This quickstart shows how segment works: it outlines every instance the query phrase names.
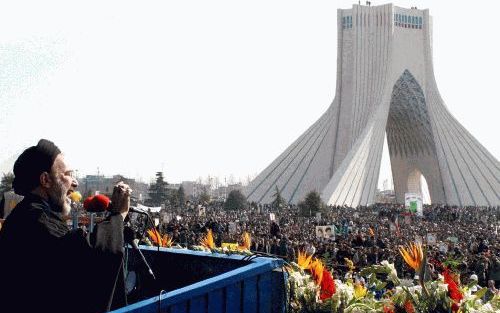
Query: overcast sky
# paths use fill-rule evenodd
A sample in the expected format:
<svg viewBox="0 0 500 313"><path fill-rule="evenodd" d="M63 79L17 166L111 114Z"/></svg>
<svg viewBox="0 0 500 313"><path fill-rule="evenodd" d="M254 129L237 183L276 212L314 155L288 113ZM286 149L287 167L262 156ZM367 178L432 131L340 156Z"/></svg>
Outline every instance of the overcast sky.
<svg viewBox="0 0 500 313"><path fill-rule="evenodd" d="M9 171L17 155L25 148L35 144L41 138L51 139L65 152L80 175L100 173L110 175L119 173L148 181L156 171L164 170L168 182L192 180L209 175L238 179L259 173L328 109L335 95L337 38L336 21L337 8L350 8L355 1L233 1L201 1L80 1L10 1L0 3L0 172ZM498 97L500 65L498 1L471 1L469 6L446 1L394 1L397 6L429 8L434 18L434 58L436 78L441 95L450 111L498 160L500 154ZM383 159L380 181L390 176L388 158ZM385 4L381 1L372 1L372 5Z"/></svg>

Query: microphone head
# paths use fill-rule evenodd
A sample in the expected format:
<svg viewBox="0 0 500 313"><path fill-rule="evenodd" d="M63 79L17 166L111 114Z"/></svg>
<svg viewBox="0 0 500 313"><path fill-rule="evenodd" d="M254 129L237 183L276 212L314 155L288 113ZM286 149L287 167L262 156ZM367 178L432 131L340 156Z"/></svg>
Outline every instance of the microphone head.
<svg viewBox="0 0 500 313"><path fill-rule="evenodd" d="M84 202L84 208L89 212L103 212L107 210L109 206L111 201L110 200L107 196L100 194L92 197L88 197Z"/></svg>
<svg viewBox="0 0 500 313"><path fill-rule="evenodd" d="M90 207L92 199L93 199L93 196L90 196L88 197L84 200L83 205L86 211L87 209L88 211L89 206Z"/></svg>

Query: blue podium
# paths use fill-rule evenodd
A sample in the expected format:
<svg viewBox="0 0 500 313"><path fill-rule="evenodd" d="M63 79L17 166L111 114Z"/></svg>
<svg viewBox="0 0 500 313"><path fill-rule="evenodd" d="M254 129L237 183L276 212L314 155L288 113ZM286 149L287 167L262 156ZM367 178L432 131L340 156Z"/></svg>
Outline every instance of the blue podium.
<svg viewBox="0 0 500 313"><path fill-rule="evenodd" d="M152 278L147 272L136 252L128 249L126 263L127 283L129 291L128 299L129 305L113 312L117 313L132 312L200 313L285 313L285 275L282 270L283 260L265 257L247 257L239 255L233 255L217 254L179 249L172 249L141 246L141 250L154 272L156 279Z"/></svg>

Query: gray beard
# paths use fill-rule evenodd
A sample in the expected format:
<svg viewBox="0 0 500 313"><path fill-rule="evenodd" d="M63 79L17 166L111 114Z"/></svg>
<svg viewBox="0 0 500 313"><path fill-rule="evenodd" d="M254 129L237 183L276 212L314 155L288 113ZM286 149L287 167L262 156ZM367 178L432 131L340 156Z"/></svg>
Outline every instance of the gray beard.
<svg viewBox="0 0 500 313"><path fill-rule="evenodd" d="M64 216L68 216L71 210L71 208L70 204L67 199L66 194L62 194L62 187L60 184L56 183L53 190L48 194L49 200L53 205L52 210L56 212L62 213Z"/></svg>

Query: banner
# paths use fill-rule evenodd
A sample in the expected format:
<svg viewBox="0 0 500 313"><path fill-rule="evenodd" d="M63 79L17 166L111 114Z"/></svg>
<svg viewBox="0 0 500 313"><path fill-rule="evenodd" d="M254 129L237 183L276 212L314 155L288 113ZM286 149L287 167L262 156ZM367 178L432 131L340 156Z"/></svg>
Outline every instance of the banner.
<svg viewBox="0 0 500 313"><path fill-rule="evenodd" d="M439 251L446 254L448 251L448 245L446 243L442 242L440 242L439 247Z"/></svg>
<svg viewBox="0 0 500 313"><path fill-rule="evenodd" d="M428 233L427 236L427 244L430 245L436 245L436 235L432 233Z"/></svg>
<svg viewBox="0 0 500 313"><path fill-rule="evenodd" d="M456 237L448 237L447 240L451 242L456 244L457 242L458 244L458 238Z"/></svg>
<svg viewBox="0 0 500 313"><path fill-rule="evenodd" d="M207 215L206 214L206 208L204 206L198 205L198 215L199 217Z"/></svg>
<svg viewBox="0 0 500 313"><path fill-rule="evenodd" d="M156 213L161 212L159 211L163 208L161 207L151 207L145 206L141 204L137 204L137 208L141 209L147 212L152 212Z"/></svg>
<svg viewBox="0 0 500 313"><path fill-rule="evenodd" d="M423 204L422 197L420 194L414 193L405 193L405 206L410 212L415 214L418 216L423 216Z"/></svg>
<svg viewBox="0 0 500 313"><path fill-rule="evenodd" d="M315 226L316 236L316 238L335 239L335 225L328 225L324 226Z"/></svg>

